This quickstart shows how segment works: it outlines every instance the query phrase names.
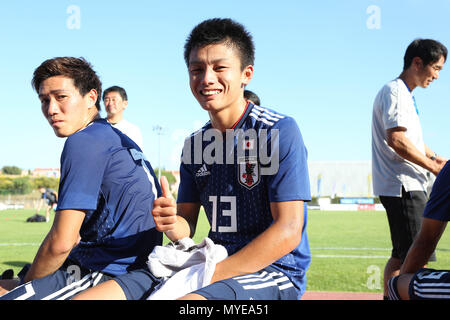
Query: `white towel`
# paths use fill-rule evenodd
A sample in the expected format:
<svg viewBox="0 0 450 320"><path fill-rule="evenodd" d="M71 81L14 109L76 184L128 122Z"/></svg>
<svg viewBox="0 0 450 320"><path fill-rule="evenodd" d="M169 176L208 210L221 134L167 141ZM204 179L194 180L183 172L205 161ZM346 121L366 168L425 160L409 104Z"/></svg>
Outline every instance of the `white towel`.
<svg viewBox="0 0 450 320"><path fill-rule="evenodd" d="M191 238L184 238L175 243L170 243L164 246L156 246L150 255L147 263L150 270L155 276L163 278L162 283L157 286L155 290L148 298L148 300L172 300L210 284L212 277L214 273L216 264L224 259L228 256L226 249L220 245L216 245L210 238L205 238L201 243L196 245Z"/></svg>

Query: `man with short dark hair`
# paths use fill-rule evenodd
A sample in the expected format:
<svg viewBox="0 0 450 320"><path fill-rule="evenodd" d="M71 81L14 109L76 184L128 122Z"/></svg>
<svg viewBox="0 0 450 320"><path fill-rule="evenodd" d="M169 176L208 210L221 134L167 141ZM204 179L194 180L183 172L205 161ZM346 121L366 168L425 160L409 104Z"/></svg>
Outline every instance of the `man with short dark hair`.
<svg viewBox="0 0 450 320"><path fill-rule="evenodd" d="M141 131L138 126L124 119L123 114L125 110L128 106L128 99L127 94L124 88L117 86L112 86L104 91L103 100L107 114L107 121L114 127L118 129L124 133L137 143L139 147L143 150L143 140Z"/></svg>
<svg viewBox="0 0 450 320"><path fill-rule="evenodd" d="M447 48L437 41L429 39L417 39L410 44L405 53L403 70L399 77L385 85L379 92L374 101L372 120L372 166L374 194L379 196L382 203L386 210L390 229L393 248L391 257L386 265L384 273L384 294L387 298L387 281L398 273L410 246L420 227L422 216L427 200L426 190L427 182L427 170L436 175L440 172L446 160L438 155L425 145L420 124L419 113L415 99L412 93L415 88L419 87L426 88L430 83L438 78L447 57Z"/></svg>
<svg viewBox="0 0 450 320"><path fill-rule="evenodd" d="M306 230L307 220L307 201L311 200L307 160L307 151L295 119L272 110L255 105L244 98L244 88L253 77L254 50L252 38L242 25L230 19L211 19L203 22L193 29L185 44L185 57L188 70L191 90L201 107L207 111L210 119L203 128L186 139L180 170L180 183L177 201L172 197L167 184L162 183L163 196L155 200L152 213L158 230L163 231L172 242L194 236L201 205L205 211L211 227L208 238L227 249L228 257L217 263L209 285L180 298L184 299L271 300L300 299L306 289L306 274L311 258ZM131 283L137 282L133 271L126 275L115 278L80 294L79 299L131 299L121 288L120 282ZM207 156L210 149L215 149L215 160L203 158L197 161L199 155ZM209 145L202 135L212 135L216 138ZM149 289L154 281L150 276L146 282ZM260 151L266 147L271 149L265 154Z"/></svg>
<svg viewBox="0 0 450 320"><path fill-rule="evenodd" d="M244 90L253 78L254 68L254 47L251 34L240 24L230 19L209 19L194 27L186 42L185 56L189 74L191 91L202 108L208 112L210 120L202 129L192 134L183 150L183 159L180 170L181 177L176 210L177 224L166 226L164 219L167 208L163 197L157 200L153 211L157 225L170 239L175 240L194 234L200 206L204 208L211 226L209 237L216 243L221 244L227 249L229 256L217 264L210 285L189 294L182 299L228 299L232 300L273 299L300 299L306 289L306 272L310 263L310 252L306 230L307 212L306 202L311 200L307 160L307 151L297 124L293 118L270 109L256 105L244 98ZM198 135L208 135L216 132L226 137L224 142L215 144L217 152L226 156L217 158L212 162L206 158L197 163L195 142ZM210 146L204 144L200 150L205 155ZM263 146L267 146L270 151L264 160ZM229 159L229 144L234 152Z"/></svg>
<svg viewBox="0 0 450 320"><path fill-rule="evenodd" d="M144 268L147 257L155 245L161 245L163 235L156 230L154 221L148 211L152 209L154 200L161 192L154 173L137 144L120 131L114 128L105 120L99 117L101 89L101 82L90 64L82 58L62 57L44 61L34 72L33 85L39 96L42 112L57 136L67 138L61 156L61 175L57 208L52 228L42 243L28 271L17 288L2 296L0 300L22 299L37 300L69 299L74 295L111 278L124 274L130 270ZM0 281L0 295L11 289L10 284Z"/></svg>

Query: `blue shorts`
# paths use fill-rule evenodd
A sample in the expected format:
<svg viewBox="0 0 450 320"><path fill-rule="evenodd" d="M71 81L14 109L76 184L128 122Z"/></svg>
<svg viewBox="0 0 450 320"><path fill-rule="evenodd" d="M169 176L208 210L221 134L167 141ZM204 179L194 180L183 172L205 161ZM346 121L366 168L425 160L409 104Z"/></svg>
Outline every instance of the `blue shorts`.
<svg viewBox="0 0 450 320"><path fill-rule="evenodd" d="M68 300L70 299L79 293L105 281L112 279L112 276L106 275L100 272L87 269L69 261L66 261L61 268L52 274L39 279L36 279L21 285L17 287L13 290L6 294L1 296L0 300Z"/></svg>
<svg viewBox="0 0 450 320"><path fill-rule="evenodd" d="M155 277L149 270L148 268L140 268L142 269L137 269L116 277L112 280L116 281L120 286L124 292L127 300L142 300L147 299L149 295L153 292L155 287L160 283L160 278Z"/></svg>
<svg viewBox="0 0 450 320"><path fill-rule="evenodd" d="M273 267L269 266L257 272L219 281L193 292L202 296L209 300L297 300L299 293L295 287L286 275Z"/></svg>

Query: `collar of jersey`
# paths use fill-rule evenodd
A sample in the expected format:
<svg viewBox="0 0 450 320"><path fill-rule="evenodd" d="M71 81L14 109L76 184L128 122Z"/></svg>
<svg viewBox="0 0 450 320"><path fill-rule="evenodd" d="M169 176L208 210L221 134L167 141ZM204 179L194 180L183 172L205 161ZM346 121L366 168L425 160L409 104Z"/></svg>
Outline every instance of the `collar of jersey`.
<svg viewBox="0 0 450 320"><path fill-rule="evenodd" d="M240 128L244 125L243 124L250 113L254 105L249 101L248 100L245 108L244 111L237 122L234 125L231 129L235 130Z"/></svg>

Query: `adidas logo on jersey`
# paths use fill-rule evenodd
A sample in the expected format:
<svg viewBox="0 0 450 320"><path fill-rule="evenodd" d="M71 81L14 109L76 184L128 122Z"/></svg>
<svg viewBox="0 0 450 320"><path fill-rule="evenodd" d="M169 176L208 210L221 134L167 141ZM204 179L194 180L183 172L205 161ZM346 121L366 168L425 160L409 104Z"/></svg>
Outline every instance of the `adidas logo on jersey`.
<svg viewBox="0 0 450 320"><path fill-rule="evenodd" d="M209 175L211 174L208 170L205 164L203 164L201 168L197 171L196 176L196 177L200 177Z"/></svg>

